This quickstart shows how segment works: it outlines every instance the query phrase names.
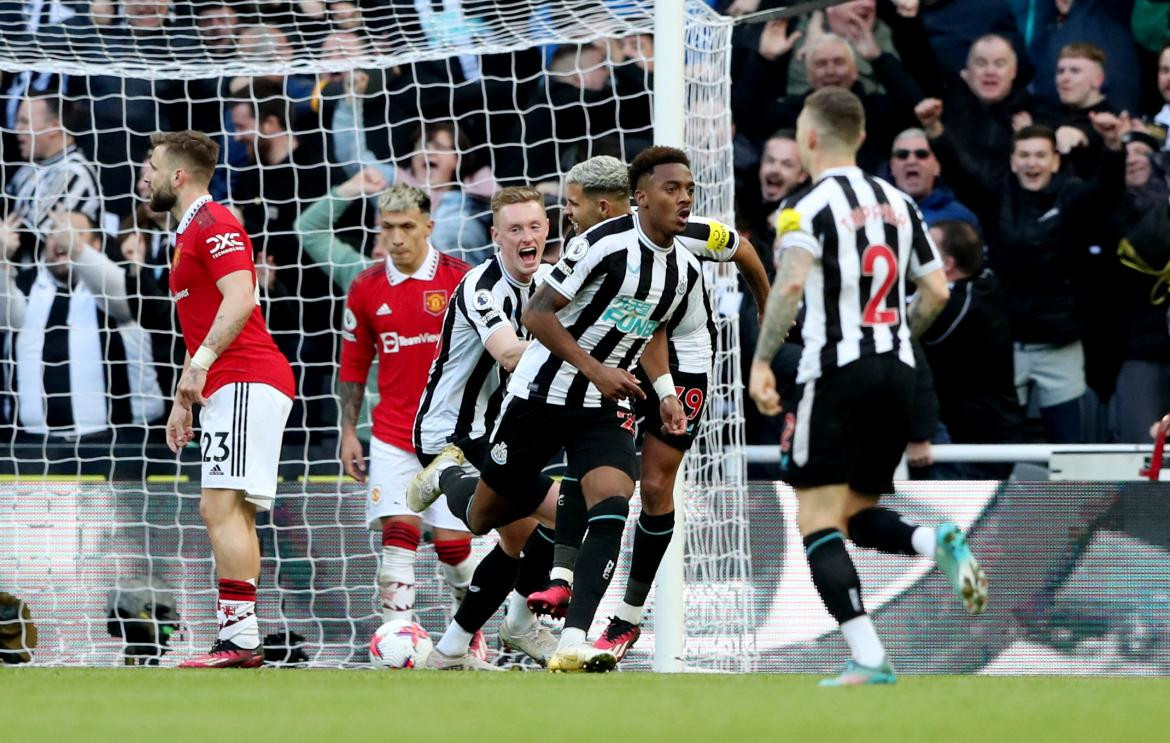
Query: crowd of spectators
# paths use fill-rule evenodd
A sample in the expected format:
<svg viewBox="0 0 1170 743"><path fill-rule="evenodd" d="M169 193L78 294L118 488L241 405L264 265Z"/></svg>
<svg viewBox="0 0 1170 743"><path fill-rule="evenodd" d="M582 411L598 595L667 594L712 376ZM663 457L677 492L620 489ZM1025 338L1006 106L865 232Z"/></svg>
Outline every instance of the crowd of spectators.
<svg viewBox="0 0 1170 743"><path fill-rule="evenodd" d="M597 153L629 158L652 143L653 37L636 35L590 43L426 60L347 72L209 76L191 81L120 76L5 72L0 80L4 208L0 231L0 322L5 336L0 421L17 441L138 440L152 434L183 358L167 287L175 224L145 203L148 135L157 130L196 128L217 136L223 146L212 195L237 211L253 239L263 308L278 344L294 364L299 386L289 440L331 445L338 417L334 393L341 304L351 276L380 256L376 251L377 193L394 182L419 186L431 197L435 247L476 264L491 255L489 199L502 184L533 183L558 207L564 171ZM951 304L919 348L922 409L911 464L930 467L929 442L1144 441L1151 421L1170 408L1170 340L1165 303L1170 255L1170 214L1166 128L1170 122L1170 0L851 0L797 18L736 25L730 72L736 182L736 226L772 266L775 210L808 185L793 131L805 96L828 85L850 88L863 100L868 120L860 165L896 184L917 202L939 245L952 286ZM547 4L539 0L412 0L197 2L170 0L0 1L0 44L36 43L77 54L176 55L207 60L343 60L409 45L442 49ZM773 0L710 0L718 11L741 16L786 4ZM775 443L775 423L748 412L751 443ZM750 358L758 320L746 302L740 314L744 359ZM799 350L799 328L777 360L780 376ZM552 256L566 227L554 218Z"/></svg>

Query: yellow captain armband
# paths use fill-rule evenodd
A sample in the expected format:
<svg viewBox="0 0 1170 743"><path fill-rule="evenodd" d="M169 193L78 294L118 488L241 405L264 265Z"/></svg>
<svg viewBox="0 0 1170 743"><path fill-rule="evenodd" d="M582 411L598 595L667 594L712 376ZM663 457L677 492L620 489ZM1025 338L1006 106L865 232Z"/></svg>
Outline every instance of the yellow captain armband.
<svg viewBox="0 0 1170 743"><path fill-rule="evenodd" d="M802 230L801 216L795 209L787 208L780 211L777 220L777 236L782 236L787 233Z"/></svg>
<svg viewBox="0 0 1170 743"><path fill-rule="evenodd" d="M716 221L711 221L709 225L710 232L707 241L707 248L713 251L721 251L728 246L731 241L731 233L728 227Z"/></svg>

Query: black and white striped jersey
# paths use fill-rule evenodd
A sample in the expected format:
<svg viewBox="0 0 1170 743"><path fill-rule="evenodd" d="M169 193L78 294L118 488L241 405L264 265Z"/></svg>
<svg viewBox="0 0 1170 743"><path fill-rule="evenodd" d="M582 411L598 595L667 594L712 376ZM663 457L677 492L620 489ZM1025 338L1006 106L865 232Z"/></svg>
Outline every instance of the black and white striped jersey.
<svg viewBox="0 0 1170 743"><path fill-rule="evenodd" d="M892 353L909 366L914 365L909 328L905 320L906 278L915 279L941 267L941 261L914 201L893 186L852 166L827 170L809 192L778 215L777 239L780 250L800 248L816 256L804 288L805 318L802 328L804 347L798 369L797 382L805 382L819 377L824 370L843 366L865 355Z"/></svg>
<svg viewBox="0 0 1170 743"><path fill-rule="evenodd" d="M626 215L600 223L568 243L561 258L544 282L571 301L556 316L582 349L606 366L631 370L637 364L650 337L660 325L670 321L695 283L701 282L701 268L695 256L676 245L666 249L654 245L643 232L635 215ZM525 352L509 382L508 393L519 398L575 407L599 407L610 405L581 371L553 354L536 339Z"/></svg>
<svg viewBox="0 0 1170 743"><path fill-rule="evenodd" d="M66 210L84 213L97 225L101 226L101 196L97 174L93 165L76 145L70 145L58 154L43 160L21 166L6 186L5 190L25 228L43 239L52 229L51 213L59 206Z"/></svg>
<svg viewBox="0 0 1170 743"><path fill-rule="evenodd" d="M535 279L527 283L518 282L505 270L498 254L468 272L456 287L444 318L440 340L419 405L413 428L413 443L416 451L435 455L446 445L464 438L478 438L490 431L499 412L504 392L502 385L504 373L486 347L489 336L504 329L525 338L520 316L537 283Z"/></svg>
<svg viewBox="0 0 1170 743"><path fill-rule="evenodd" d="M669 325L670 367L672 371L705 374L710 372L716 340L716 329L708 292L700 272L700 279L691 286L682 306L677 310ZM676 238L678 244L690 252L701 261L726 262L733 259L740 246L740 238L735 229L718 221L700 217L691 217L685 231Z"/></svg>
<svg viewBox="0 0 1170 743"><path fill-rule="evenodd" d="M131 423L143 424L159 417L164 412L163 393L159 387L148 337L137 323L122 323L106 312L104 303L82 281L70 287L58 283L44 267L22 269L10 283L20 296L3 297L10 304L5 322L13 324L5 342L7 387L14 394L3 404L3 419L17 423L23 432L64 436L84 436Z"/></svg>

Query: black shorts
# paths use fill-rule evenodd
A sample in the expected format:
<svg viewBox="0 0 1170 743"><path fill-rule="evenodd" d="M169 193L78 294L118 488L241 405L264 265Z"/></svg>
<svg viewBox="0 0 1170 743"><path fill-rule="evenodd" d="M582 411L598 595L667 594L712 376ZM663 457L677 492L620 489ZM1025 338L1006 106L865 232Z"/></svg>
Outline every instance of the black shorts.
<svg viewBox="0 0 1170 743"><path fill-rule="evenodd" d="M461 438L453 443L461 449L467 462L478 468L486 456L488 443L487 435L474 438ZM416 456L423 467L427 466L436 458L437 454L428 454L416 450Z"/></svg>
<svg viewBox="0 0 1170 743"><path fill-rule="evenodd" d="M481 480L501 495L526 493L537 487L544 467L562 447L565 451L569 470L580 478L598 467L613 467L625 472L633 481L639 478L634 444L635 422L632 412L612 407L598 408L572 408L508 396L481 466Z"/></svg>
<svg viewBox="0 0 1170 743"><path fill-rule="evenodd" d="M691 373L672 370L672 376L687 418L687 428L685 433L676 435L663 433L659 405L660 401L652 387L652 383L639 365L637 375L647 399L635 401L634 412L639 424L639 430L645 435L654 437L672 447L684 452L690 448L696 438L707 402L709 381L709 374Z"/></svg>
<svg viewBox="0 0 1170 743"><path fill-rule="evenodd" d="M908 443L912 412L914 370L891 354L865 356L843 367L828 370L819 378L797 386L793 410L787 411L781 442L781 477L795 488L807 488L845 483L858 492L879 495L893 492L893 476Z"/></svg>

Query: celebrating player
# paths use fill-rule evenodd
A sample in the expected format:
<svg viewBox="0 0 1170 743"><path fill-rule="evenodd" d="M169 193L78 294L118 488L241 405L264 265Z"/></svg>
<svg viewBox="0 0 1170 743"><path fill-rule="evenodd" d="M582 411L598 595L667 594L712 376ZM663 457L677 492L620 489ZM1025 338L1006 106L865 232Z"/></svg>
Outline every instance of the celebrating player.
<svg viewBox="0 0 1170 743"><path fill-rule="evenodd" d="M445 472L446 480L464 475L473 489L480 465L487 454L487 436L495 422L504 393L502 377L513 370L527 346L520 316L536 288L535 278L550 228L541 193L531 188L509 186L492 197L492 239L499 247L496 256L470 271L457 286L443 323L442 337L415 420L414 443L420 462L429 466L440 456L458 461L465 456L471 475L452 467ZM502 642L545 664L555 649L557 641L527 608L527 595L547 584L554 532L527 518L499 528L500 541L476 568L472 582L449 627L426 661L427 669L496 669L467 653L472 637L508 597L508 610L498 632ZM546 476L539 477L537 488L546 495L548 517L555 517L556 484ZM408 505L417 499L415 492L434 468L424 468L410 485Z"/></svg>
<svg viewBox="0 0 1170 743"><path fill-rule="evenodd" d="M350 286L343 320L340 384L342 423L340 454L345 472L361 483L368 479L356 428L372 360L377 353L379 401L373 411L366 513L368 528L381 531L383 548L378 580L383 620L412 620L415 595L415 560L423 521L433 528L435 549L456 602L460 601L473 572L470 537L461 523L449 514L445 501L438 501L420 517L406 508L406 486L420 468L412 440L412 428L451 293L469 267L461 261L438 252L427 240L433 228L429 197L416 187L398 184L385 191L379 200L381 227L378 239L388 258L363 271Z"/></svg>
<svg viewBox="0 0 1170 743"><path fill-rule="evenodd" d="M643 355L661 401L661 414L669 433L683 433L686 420L668 369L665 329L702 271L690 252L676 249L675 238L686 229L695 188L685 153L672 148L652 147L640 154L631 167L637 184L638 214L605 222L568 243L560 261L530 301L522 319L534 337L512 375L479 482L469 502L448 492L453 512L465 513L468 525L476 534L528 515L535 509L533 481L553 453L564 447L570 471L579 474L587 509L588 529L576 561L576 586L557 651L548 664L551 671L608 671L617 663L612 651L587 645L586 634L616 565L635 477L634 420L627 398L645 396L631 370Z"/></svg>
<svg viewBox="0 0 1170 743"><path fill-rule="evenodd" d="M685 308L677 313L669 328L670 370L687 416L686 432L678 435L665 434L658 413L658 396L638 369L646 399L635 401L635 415L642 420L645 437L642 449L640 492L642 509L635 532L630 570L623 601L595 646L612 650L620 661L638 639L643 608L656 573L674 532L673 486L683 457L693 442L707 401L714 344L714 323L703 282L695 282ZM615 157L597 156L572 167L566 178L567 215L578 234L605 220L630 213L628 167ZM536 612L562 616L570 600L573 565L586 525L586 511L579 485L571 478L563 481L557 510L556 551L552 584L547 589L530 595L530 605ZM742 246L737 231L716 221L691 216L686 230L675 239L700 260L733 261L744 275L762 313L770 289L766 272L752 245Z"/></svg>
<svg viewBox="0 0 1170 743"><path fill-rule="evenodd" d="M291 367L271 338L261 316L251 240L228 209L211 200L208 189L220 147L204 133L187 131L154 134L151 139L150 209L170 213L178 223L170 285L188 352L166 427L167 445L176 453L194 439L192 406L203 405L200 418L202 463L200 513L207 527L218 576L218 636L210 651L179 665L188 668L257 667L263 662L255 605L260 566L259 543L255 528L256 510L270 510L275 498L281 443L295 388Z"/></svg>
<svg viewBox="0 0 1170 743"><path fill-rule="evenodd" d="M892 477L908 441L914 376L911 336L921 334L944 307L949 294L940 259L912 200L882 180L864 174L854 162L864 129L864 111L858 98L842 88L824 88L808 98L798 119L797 138L803 164L816 183L803 198L779 214L777 236L780 260L751 369L750 393L763 414L776 415L781 410L770 363L795 319L802 299L806 310L795 413L788 413L781 455L792 459L786 478L795 489L799 505L798 522L814 583L828 611L838 622L853 655L843 673L822 685L892 684L897 678L863 605L859 577L843 542L847 535L856 545L894 554L933 556L972 615L984 611L988 582L956 525L946 522L936 529L908 524L896 512L878 506L879 495L893 492ZM918 288L908 308L905 302L907 274Z"/></svg>

